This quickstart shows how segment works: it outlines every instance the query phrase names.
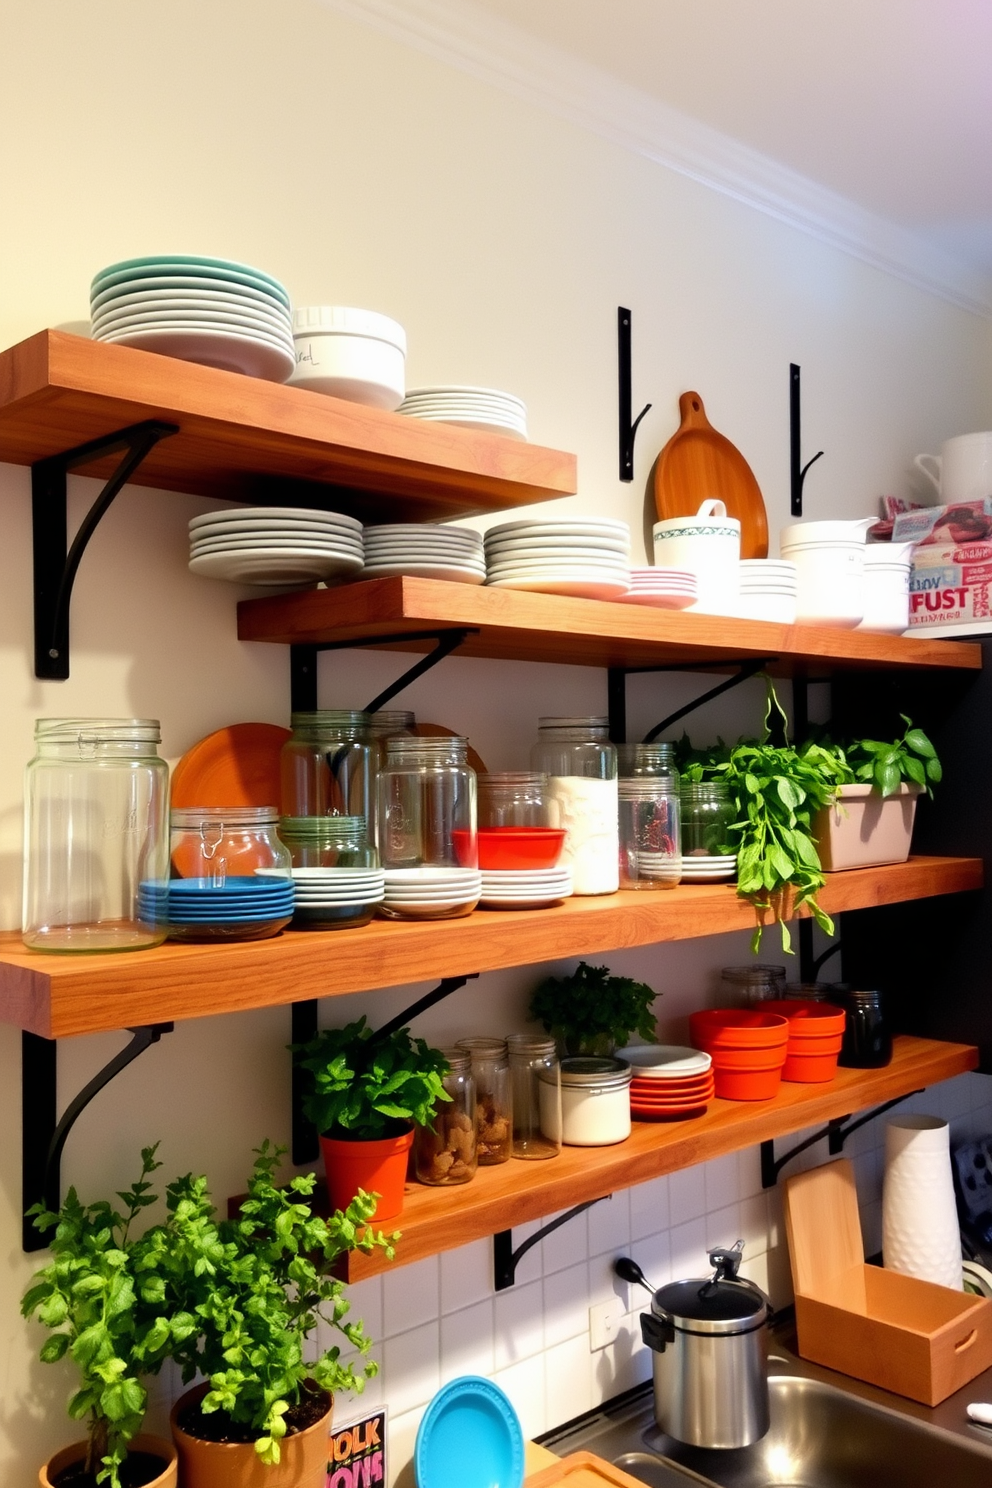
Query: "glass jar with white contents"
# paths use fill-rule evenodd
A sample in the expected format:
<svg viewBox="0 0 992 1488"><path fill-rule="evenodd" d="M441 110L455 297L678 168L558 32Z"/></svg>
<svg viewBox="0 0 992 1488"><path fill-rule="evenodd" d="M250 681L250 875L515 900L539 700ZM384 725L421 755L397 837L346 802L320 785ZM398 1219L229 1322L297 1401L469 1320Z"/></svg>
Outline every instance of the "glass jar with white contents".
<svg viewBox="0 0 992 1488"><path fill-rule="evenodd" d="M574 1056L563 1059L560 1066L560 1107L556 1100L553 1085L545 1078L541 1084L541 1108L542 1130L546 1136L559 1138L565 1145L588 1146L613 1145L628 1139L631 1132L630 1087L632 1069L628 1061L613 1057ZM560 1124L556 1115L560 1108Z"/></svg>
<svg viewBox="0 0 992 1488"><path fill-rule="evenodd" d="M567 831L561 862L571 869L574 895L594 895L614 893L619 889L619 857L617 752L608 735L608 719L600 717L539 719L539 736L531 754L532 768L547 775L546 795L550 825Z"/></svg>

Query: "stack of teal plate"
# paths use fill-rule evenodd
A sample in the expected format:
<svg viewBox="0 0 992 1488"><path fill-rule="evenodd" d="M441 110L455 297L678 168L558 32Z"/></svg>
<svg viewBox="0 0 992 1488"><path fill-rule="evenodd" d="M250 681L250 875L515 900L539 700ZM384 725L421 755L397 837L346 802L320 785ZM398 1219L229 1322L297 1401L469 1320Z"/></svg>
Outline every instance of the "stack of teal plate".
<svg viewBox="0 0 992 1488"><path fill-rule="evenodd" d="M125 345L277 382L286 381L296 365L288 291L275 279L256 268L230 261L186 255L169 255L133 259L108 266L95 275L90 290L92 335L95 339Z"/></svg>

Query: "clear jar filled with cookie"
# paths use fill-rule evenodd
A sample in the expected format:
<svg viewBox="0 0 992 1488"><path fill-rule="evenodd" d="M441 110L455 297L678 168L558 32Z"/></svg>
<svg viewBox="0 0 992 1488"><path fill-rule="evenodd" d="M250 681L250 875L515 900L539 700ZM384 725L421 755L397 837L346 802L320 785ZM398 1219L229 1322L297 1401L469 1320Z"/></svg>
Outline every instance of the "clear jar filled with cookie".
<svg viewBox="0 0 992 1488"><path fill-rule="evenodd" d="M509 1061L506 1039L493 1037L472 1037L457 1041L456 1048L470 1055L475 1087L475 1111L477 1158L480 1166L497 1165L508 1160L512 1153L512 1112Z"/></svg>
<svg viewBox="0 0 992 1488"><path fill-rule="evenodd" d="M418 1181L431 1186L448 1186L468 1182L475 1175L478 1165L475 1116L476 1098L471 1055L458 1047L441 1049L449 1068L442 1081L449 1100L438 1103L431 1126L417 1128L414 1141L413 1158L415 1175Z"/></svg>

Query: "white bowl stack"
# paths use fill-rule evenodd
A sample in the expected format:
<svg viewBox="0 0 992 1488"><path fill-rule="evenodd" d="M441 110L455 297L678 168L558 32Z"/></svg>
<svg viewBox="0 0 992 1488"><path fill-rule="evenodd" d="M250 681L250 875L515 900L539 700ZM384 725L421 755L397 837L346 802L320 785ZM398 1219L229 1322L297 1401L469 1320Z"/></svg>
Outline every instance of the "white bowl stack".
<svg viewBox="0 0 992 1488"><path fill-rule="evenodd" d="M527 410L523 401L511 394L494 389L454 385L419 388L408 392L399 407L400 413L416 418L448 423L468 428L498 433L506 437L527 440Z"/></svg>
<svg viewBox="0 0 992 1488"><path fill-rule="evenodd" d="M702 882L727 881L736 877L737 869L737 859L735 854L719 855L687 854L682 857L681 882Z"/></svg>
<svg viewBox="0 0 992 1488"><path fill-rule="evenodd" d="M279 281L257 269L233 261L188 255L166 255L126 260L103 269L93 278L90 292L92 337L97 340L128 346L276 382L286 382L296 365L289 296Z"/></svg>
<svg viewBox="0 0 992 1488"><path fill-rule="evenodd" d="M458 916L470 912L477 904L481 896L482 880L480 870L434 866L423 866L409 869L386 868L382 909L390 917L412 919L432 919Z"/></svg>
<svg viewBox="0 0 992 1488"><path fill-rule="evenodd" d="M406 575L479 585L485 583L486 567L482 535L472 529L432 524L389 524L366 527L364 531L365 565L363 577Z"/></svg>
<svg viewBox="0 0 992 1488"><path fill-rule="evenodd" d="M791 625L796 622L797 594L797 568L794 562L783 559L753 559L740 561L739 602L736 608L740 618L759 620Z"/></svg>
<svg viewBox="0 0 992 1488"><path fill-rule="evenodd" d="M290 380L291 385L390 411L397 409L403 400L405 387L406 334L401 324L377 312L338 306L307 306L294 309L292 330L296 365Z"/></svg>
<svg viewBox="0 0 992 1488"><path fill-rule="evenodd" d="M698 596L698 586L695 574L687 570L656 567L645 567L630 569L631 590L620 598L622 602L679 610L684 609L695 603Z"/></svg>
<svg viewBox="0 0 992 1488"><path fill-rule="evenodd" d="M364 560L361 523L347 515L316 510L279 507L236 507L229 511L213 511L190 520L190 571L199 576L263 586L278 586L352 577L361 571Z"/></svg>
<svg viewBox="0 0 992 1488"><path fill-rule="evenodd" d="M599 599L618 599L630 591L630 530L627 522L577 518L570 520L535 519L514 521L491 528L485 535L488 586Z"/></svg>
<svg viewBox="0 0 992 1488"><path fill-rule="evenodd" d="M572 894L572 880L570 871L566 866L548 869L510 870L481 870L482 882L481 905L493 909L537 909L551 907L560 903Z"/></svg>

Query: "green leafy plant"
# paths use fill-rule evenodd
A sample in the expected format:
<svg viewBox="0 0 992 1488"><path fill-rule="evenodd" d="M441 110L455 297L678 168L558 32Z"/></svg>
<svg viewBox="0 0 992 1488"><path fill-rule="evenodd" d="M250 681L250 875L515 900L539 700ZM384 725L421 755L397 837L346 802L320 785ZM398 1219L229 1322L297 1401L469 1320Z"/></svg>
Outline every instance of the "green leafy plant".
<svg viewBox="0 0 992 1488"><path fill-rule="evenodd" d="M286 1187L277 1187L273 1176L285 1149L265 1143L258 1149L245 1200L236 1219L216 1221L205 1178L185 1175L167 1188L168 1219L147 1235L140 1264L147 1266L170 1306L180 1310L187 1323L183 1339L173 1349L187 1383L199 1372L210 1385L198 1406L202 1417L223 1416L226 1438L253 1442L256 1454L266 1465L280 1462L280 1443L298 1411L305 1416L317 1390L362 1392L366 1380L377 1374L377 1365L344 1363L338 1342L307 1360L307 1347L321 1319L363 1358L371 1346L361 1322L348 1322L344 1284L329 1273L336 1260L349 1251L383 1250L391 1259L396 1236L387 1237L368 1227L376 1202L361 1192L348 1208L323 1219L314 1213L309 1200L316 1182L313 1174L294 1178Z"/></svg>
<svg viewBox="0 0 992 1488"><path fill-rule="evenodd" d="M391 1031L384 1037L370 1029L364 1017L342 1029L322 1030L311 1042L293 1048L300 1065L311 1076L311 1085L304 1095L304 1111L320 1133L340 1138L381 1139L408 1129L410 1124L430 1126L438 1102L451 1100L442 1084L449 1067L443 1055L420 1038L413 1038L408 1028Z"/></svg>
<svg viewBox="0 0 992 1488"><path fill-rule="evenodd" d="M535 990L529 1008L529 1017L541 1023L547 1032L553 1033L565 1054L591 1054L612 1053L616 1046L626 1044L632 1032L649 1042L655 1038L655 1024L652 1009L655 993L648 985L626 977L611 975L608 966L596 967L580 961L576 971L565 977L545 979Z"/></svg>
<svg viewBox="0 0 992 1488"><path fill-rule="evenodd" d="M853 770L852 780L862 782L870 781L884 798L894 794L902 783L915 784L933 797L932 785L942 781L942 769L934 747L923 730L914 727L907 715L900 715L906 727L902 738L891 743L863 740L850 745L846 751L847 761Z"/></svg>
<svg viewBox="0 0 992 1488"><path fill-rule="evenodd" d="M126 1191L117 1193L121 1209L104 1200L84 1205L71 1187L58 1215L36 1204L29 1212L42 1233L54 1228L50 1262L37 1273L20 1306L25 1317L34 1316L52 1332L41 1349L41 1360L53 1363L68 1355L79 1371L80 1386L67 1405L71 1419L87 1421L88 1438L85 1470L97 1484L120 1488L120 1471L129 1443L141 1427L148 1397L140 1376L157 1373L163 1361L189 1333L193 1325L181 1306L171 1310L166 1302L164 1282L145 1236L134 1235L134 1222L141 1211L157 1201L148 1176L161 1165L154 1159L157 1147L143 1148L141 1177Z"/></svg>

